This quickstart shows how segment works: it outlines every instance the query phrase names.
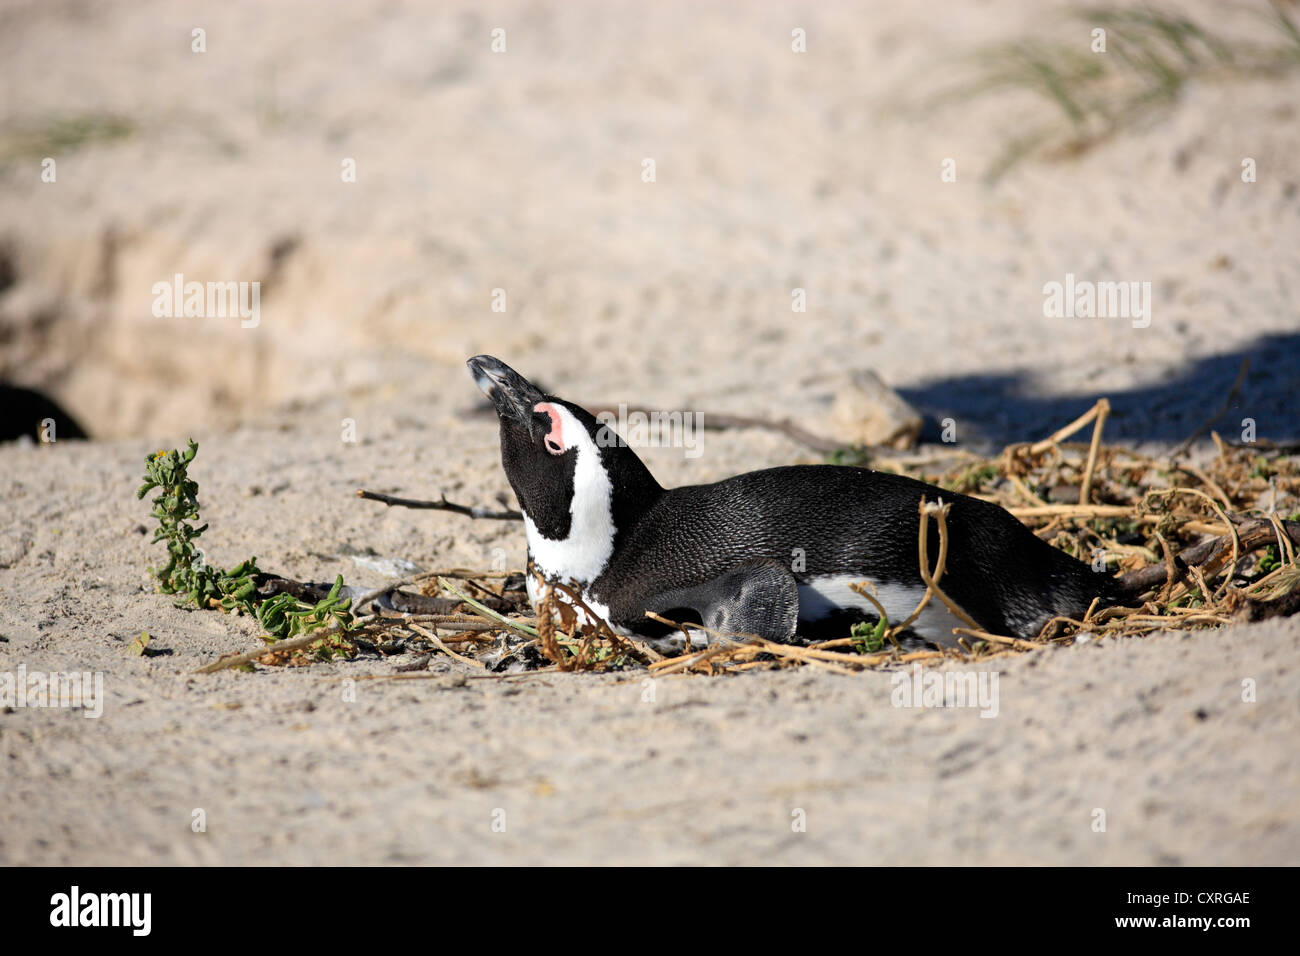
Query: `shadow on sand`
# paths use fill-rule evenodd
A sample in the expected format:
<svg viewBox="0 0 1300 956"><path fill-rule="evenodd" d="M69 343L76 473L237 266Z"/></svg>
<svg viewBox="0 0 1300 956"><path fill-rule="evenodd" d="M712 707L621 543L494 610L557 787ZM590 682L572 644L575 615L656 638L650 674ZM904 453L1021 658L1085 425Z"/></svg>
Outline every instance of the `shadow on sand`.
<svg viewBox="0 0 1300 956"><path fill-rule="evenodd" d="M899 393L927 416L922 441L940 442L942 418L951 417L958 423L959 436L1002 444L1044 437L1091 407L1097 398L1105 396L1111 401L1112 415L1105 429L1108 440L1180 442L1214 415L1213 427L1230 443L1241 442L1243 418L1254 418L1257 437L1285 445L1300 442L1300 333L1263 336L1242 349L1198 360L1170 380L1125 391L1063 396L1037 396L1032 377L1021 373L961 376L934 380L918 387L900 388ZM1237 395L1226 410L1223 406L1246 358L1251 363Z"/></svg>

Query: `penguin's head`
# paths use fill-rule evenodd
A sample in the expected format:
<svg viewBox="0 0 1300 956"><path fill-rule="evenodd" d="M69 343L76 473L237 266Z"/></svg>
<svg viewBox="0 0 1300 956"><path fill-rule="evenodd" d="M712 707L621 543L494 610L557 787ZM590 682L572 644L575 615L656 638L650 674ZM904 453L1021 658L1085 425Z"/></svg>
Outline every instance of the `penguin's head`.
<svg viewBox="0 0 1300 956"><path fill-rule="evenodd" d="M577 463L580 447L588 437L587 429L576 427L576 416L558 399L547 395L504 363L492 356L481 355L468 359L467 364L478 386L492 402L499 416L501 455L505 472L525 514L544 536L554 539L565 539L569 533Z"/></svg>
<svg viewBox="0 0 1300 956"><path fill-rule="evenodd" d="M625 528L660 488L631 449L622 444L615 433L580 406L546 394L494 356L478 355L466 362L480 389L491 400L499 416L502 465L524 513L533 560L547 573L577 581L589 581L600 575L613 551L619 526Z"/></svg>

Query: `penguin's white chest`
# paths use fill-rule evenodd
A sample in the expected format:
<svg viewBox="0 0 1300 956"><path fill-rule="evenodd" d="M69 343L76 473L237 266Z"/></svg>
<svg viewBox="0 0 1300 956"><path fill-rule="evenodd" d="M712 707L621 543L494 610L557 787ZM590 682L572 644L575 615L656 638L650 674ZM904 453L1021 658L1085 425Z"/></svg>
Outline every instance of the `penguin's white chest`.
<svg viewBox="0 0 1300 956"><path fill-rule="evenodd" d="M561 540L547 538L540 533L530 518L525 514L524 520L529 551L534 564L545 578L585 584L595 580L604 571L614 550L614 526L606 505L604 521L597 514L580 523L576 514L572 516L569 536Z"/></svg>

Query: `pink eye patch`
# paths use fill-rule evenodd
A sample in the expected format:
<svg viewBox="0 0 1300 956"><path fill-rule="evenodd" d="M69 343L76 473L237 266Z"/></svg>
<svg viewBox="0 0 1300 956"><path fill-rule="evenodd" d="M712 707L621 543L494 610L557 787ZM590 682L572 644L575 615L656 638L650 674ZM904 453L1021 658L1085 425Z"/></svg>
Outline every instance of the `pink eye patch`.
<svg viewBox="0 0 1300 956"><path fill-rule="evenodd" d="M534 412L545 414L550 420L550 429L543 440L548 452L554 455L559 455L564 453L566 449L562 437L562 421L557 408L552 403L538 403L534 408Z"/></svg>

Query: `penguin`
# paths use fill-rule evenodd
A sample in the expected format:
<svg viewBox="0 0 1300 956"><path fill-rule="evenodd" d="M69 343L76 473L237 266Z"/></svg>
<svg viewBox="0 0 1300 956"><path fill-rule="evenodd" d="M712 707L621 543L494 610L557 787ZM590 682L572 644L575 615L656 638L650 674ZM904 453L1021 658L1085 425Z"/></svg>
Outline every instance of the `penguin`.
<svg viewBox="0 0 1300 956"><path fill-rule="evenodd" d="M501 462L524 517L529 563L528 594L535 609L542 598L536 577L579 595L586 607L617 633L673 646L681 634L646 613L722 632L751 635L785 643L848 636L853 623L878 620L879 609L849 586L867 581L891 624L907 620L927 590L919 571L918 544L921 499L947 504L948 554L940 586L984 631L1031 638L1054 616L1081 617L1096 597L1106 606L1120 600L1118 582L1048 544L1000 506L892 473L835 465L791 465L748 472L710 484L663 488L618 433L580 406L545 393L493 355L477 355L466 362L478 386L491 401L499 418ZM911 645L956 646L953 628L965 625L934 598L907 629ZM928 553L932 566L940 549L937 522L931 520ZM694 630L691 640L708 643L709 633Z"/></svg>

